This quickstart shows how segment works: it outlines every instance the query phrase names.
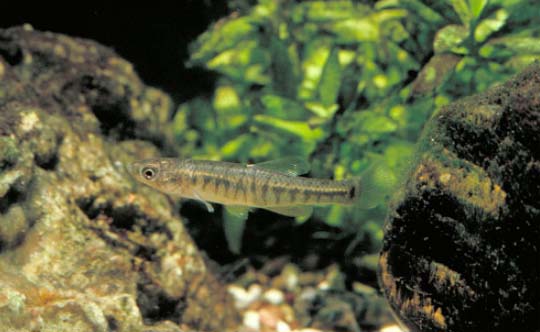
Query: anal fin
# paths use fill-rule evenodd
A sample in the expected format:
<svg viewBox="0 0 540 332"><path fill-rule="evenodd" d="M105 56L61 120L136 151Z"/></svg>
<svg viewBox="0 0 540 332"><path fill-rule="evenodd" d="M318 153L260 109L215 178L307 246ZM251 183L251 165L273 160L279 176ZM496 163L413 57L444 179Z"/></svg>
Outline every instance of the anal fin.
<svg viewBox="0 0 540 332"><path fill-rule="evenodd" d="M247 218L250 208L247 206L227 205L225 206L226 212L236 217L243 218Z"/></svg>
<svg viewBox="0 0 540 332"><path fill-rule="evenodd" d="M227 243L229 248L232 253L238 254L241 252L242 238L244 231L245 226L249 211L249 207L245 206L225 206L224 212L224 232Z"/></svg>

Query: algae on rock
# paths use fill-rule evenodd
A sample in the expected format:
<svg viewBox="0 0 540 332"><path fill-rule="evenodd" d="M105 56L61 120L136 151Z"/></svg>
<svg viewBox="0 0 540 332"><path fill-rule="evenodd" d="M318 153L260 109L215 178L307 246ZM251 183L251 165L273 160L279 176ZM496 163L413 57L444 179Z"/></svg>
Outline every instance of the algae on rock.
<svg viewBox="0 0 540 332"><path fill-rule="evenodd" d="M125 171L124 165L136 159L158 155L157 147L173 152L171 135L166 125L172 106L170 97L141 83L130 64L105 47L91 41L35 31L29 26L0 30L0 326L11 331L45 330L64 331L178 331L182 329L219 330L235 327L237 316L223 288L209 272L202 257L186 232L171 202L164 196L137 184Z"/></svg>
<svg viewBox="0 0 540 332"><path fill-rule="evenodd" d="M540 254L539 250L540 226L540 64L536 63L508 82L479 95L466 98L450 104L432 117L420 141L415 162L403 191L396 196L387 221L384 244L380 259L380 280L387 297L396 311L412 331L447 331L451 332L486 331L540 331Z"/></svg>

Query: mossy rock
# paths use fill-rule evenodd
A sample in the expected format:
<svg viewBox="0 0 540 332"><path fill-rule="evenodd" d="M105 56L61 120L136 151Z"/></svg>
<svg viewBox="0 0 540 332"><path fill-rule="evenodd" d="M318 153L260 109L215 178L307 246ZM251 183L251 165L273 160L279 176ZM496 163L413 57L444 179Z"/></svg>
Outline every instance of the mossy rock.
<svg viewBox="0 0 540 332"><path fill-rule="evenodd" d="M208 270L204 260L184 228L173 203L164 196L137 183L126 173L125 164L141 158L160 155L158 149L174 151L168 122L173 106L167 95L142 83L130 64L105 47L91 41L35 31L25 26L0 31L0 325L3 331L160 331L205 330L222 331L236 327L237 314L224 288Z"/></svg>
<svg viewBox="0 0 540 332"><path fill-rule="evenodd" d="M466 332L540 331L540 255L539 251L540 231L540 64L536 63L513 79L482 94L466 98L453 103L434 114L423 134L411 171L402 191L395 198L385 229L384 245L380 258L380 282L391 305L411 331L433 332L437 331Z"/></svg>

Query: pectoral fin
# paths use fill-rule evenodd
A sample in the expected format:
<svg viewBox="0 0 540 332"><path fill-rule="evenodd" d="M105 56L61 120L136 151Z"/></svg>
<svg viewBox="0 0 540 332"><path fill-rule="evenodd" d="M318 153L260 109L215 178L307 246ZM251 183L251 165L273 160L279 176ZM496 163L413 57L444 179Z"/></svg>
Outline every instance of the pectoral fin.
<svg viewBox="0 0 540 332"><path fill-rule="evenodd" d="M247 165L249 167L254 167L268 170L272 171L277 172L291 176L296 176L310 172L311 166L305 159L298 157L287 157L283 158L264 162L255 164Z"/></svg>
<svg viewBox="0 0 540 332"><path fill-rule="evenodd" d="M268 207L260 207L267 210L268 210L272 212L291 217L309 217L312 213L313 211L313 207L309 206L301 205L303 206L290 206Z"/></svg>
<svg viewBox="0 0 540 332"><path fill-rule="evenodd" d="M214 209L212 205L203 199L202 199L198 193L194 192L193 194L194 194L195 199L199 201L204 204L208 211L208 212L213 213L214 211Z"/></svg>

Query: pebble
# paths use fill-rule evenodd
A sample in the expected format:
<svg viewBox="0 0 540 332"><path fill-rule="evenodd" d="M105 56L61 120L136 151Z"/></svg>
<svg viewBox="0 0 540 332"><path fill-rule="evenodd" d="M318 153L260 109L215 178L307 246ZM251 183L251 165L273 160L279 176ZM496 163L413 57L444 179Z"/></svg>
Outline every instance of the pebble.
<svg viewBox="0 0 540 332"><path fill-rule="evenodd" d="M259 331L260 329L260 316L258 312L253 310L249 310L244 313L243 321L243 325L255 331Z"/></svg>
<svg viewBox="0 0 540 332"><path fill-rule="evenodd" d="M276 325L276 331L279 332L290 332L291 330L291 329L287 323L283 321L279 321Z"/></svg>
<svg viewBox="0 0 540 332"><path fill-rule="evenodd" d="M324 280L317 285L317 286L319 290L326 291L330 289L330 283L326 280Z"/></svg>
<svg viewBox="0 0 540 332"><path fill-rule="evenodd" d="M287 265L283 270L281 274L281 278L282 277L284 281L284 285L286 290L292 291L296 289L299 281L299 273L300 273L297 267L293 265Z"/></svg>
<svg viewBox="0 0 540 332"><path fill-rule="evenodd" d="M265 280L255 274L256 278L244 279L242 283L229 285L228 291L234 299L236 308L242 312L243 322L242 327L237 331L248 332L325 332L315 328L301 328L301 324L306 324L306 315L312 303L329 291L345 289L343 276L338 268L329 268L323 273L300 273L297 267L293 265L286 265L281 269L281 273ZM355 293L365 296L377 296L376 289L361 283L355 283L353 286ZM409 332L394 324L381 327L375 332ZM347 325L355 325L354 318ZM301 316L297 317L297 309ZM325 306L330 307L327 303Z"/></svg>
<svg viewBox="0 0 540 332"><path fill-rule="evenodd" d="M247 290L237 285L232 285L228 287L228 291L233 297L235 301L235 305L237 309L243 309L248 307L252 303L260 298L262 291L262 287L257 284L252 284Z"/></svg>
<svg viewBox="0 0 540 332"><path fill-rule="evenodd" d="M258 310L260 319L262 325L275 329L276 326L278 322L282 320L282 313L279 307L271 306L266 306Z"/></svg>
<svg viewBox="0 0 540 332"><path fill-rule="evenodd" d="M263 295L264 300L271 304L278 305L282 303L283 303L285 297L283 292L279 290L275 289L268 289Z"/></svg>
<svg viewBox="0 0 540 332"><path fill-rule="evenodd" d="M387 325L389 326L382 327L379 332L407 332L402 329L397 325Z"/></svg>
<svg viewBox="0 0 540 332"><path fill-rule="evenodd" d="M299 297L301 301L311 302L315 299L317 295L317 291L315 288L311 287L306 287L301 293Z"/></svg>

